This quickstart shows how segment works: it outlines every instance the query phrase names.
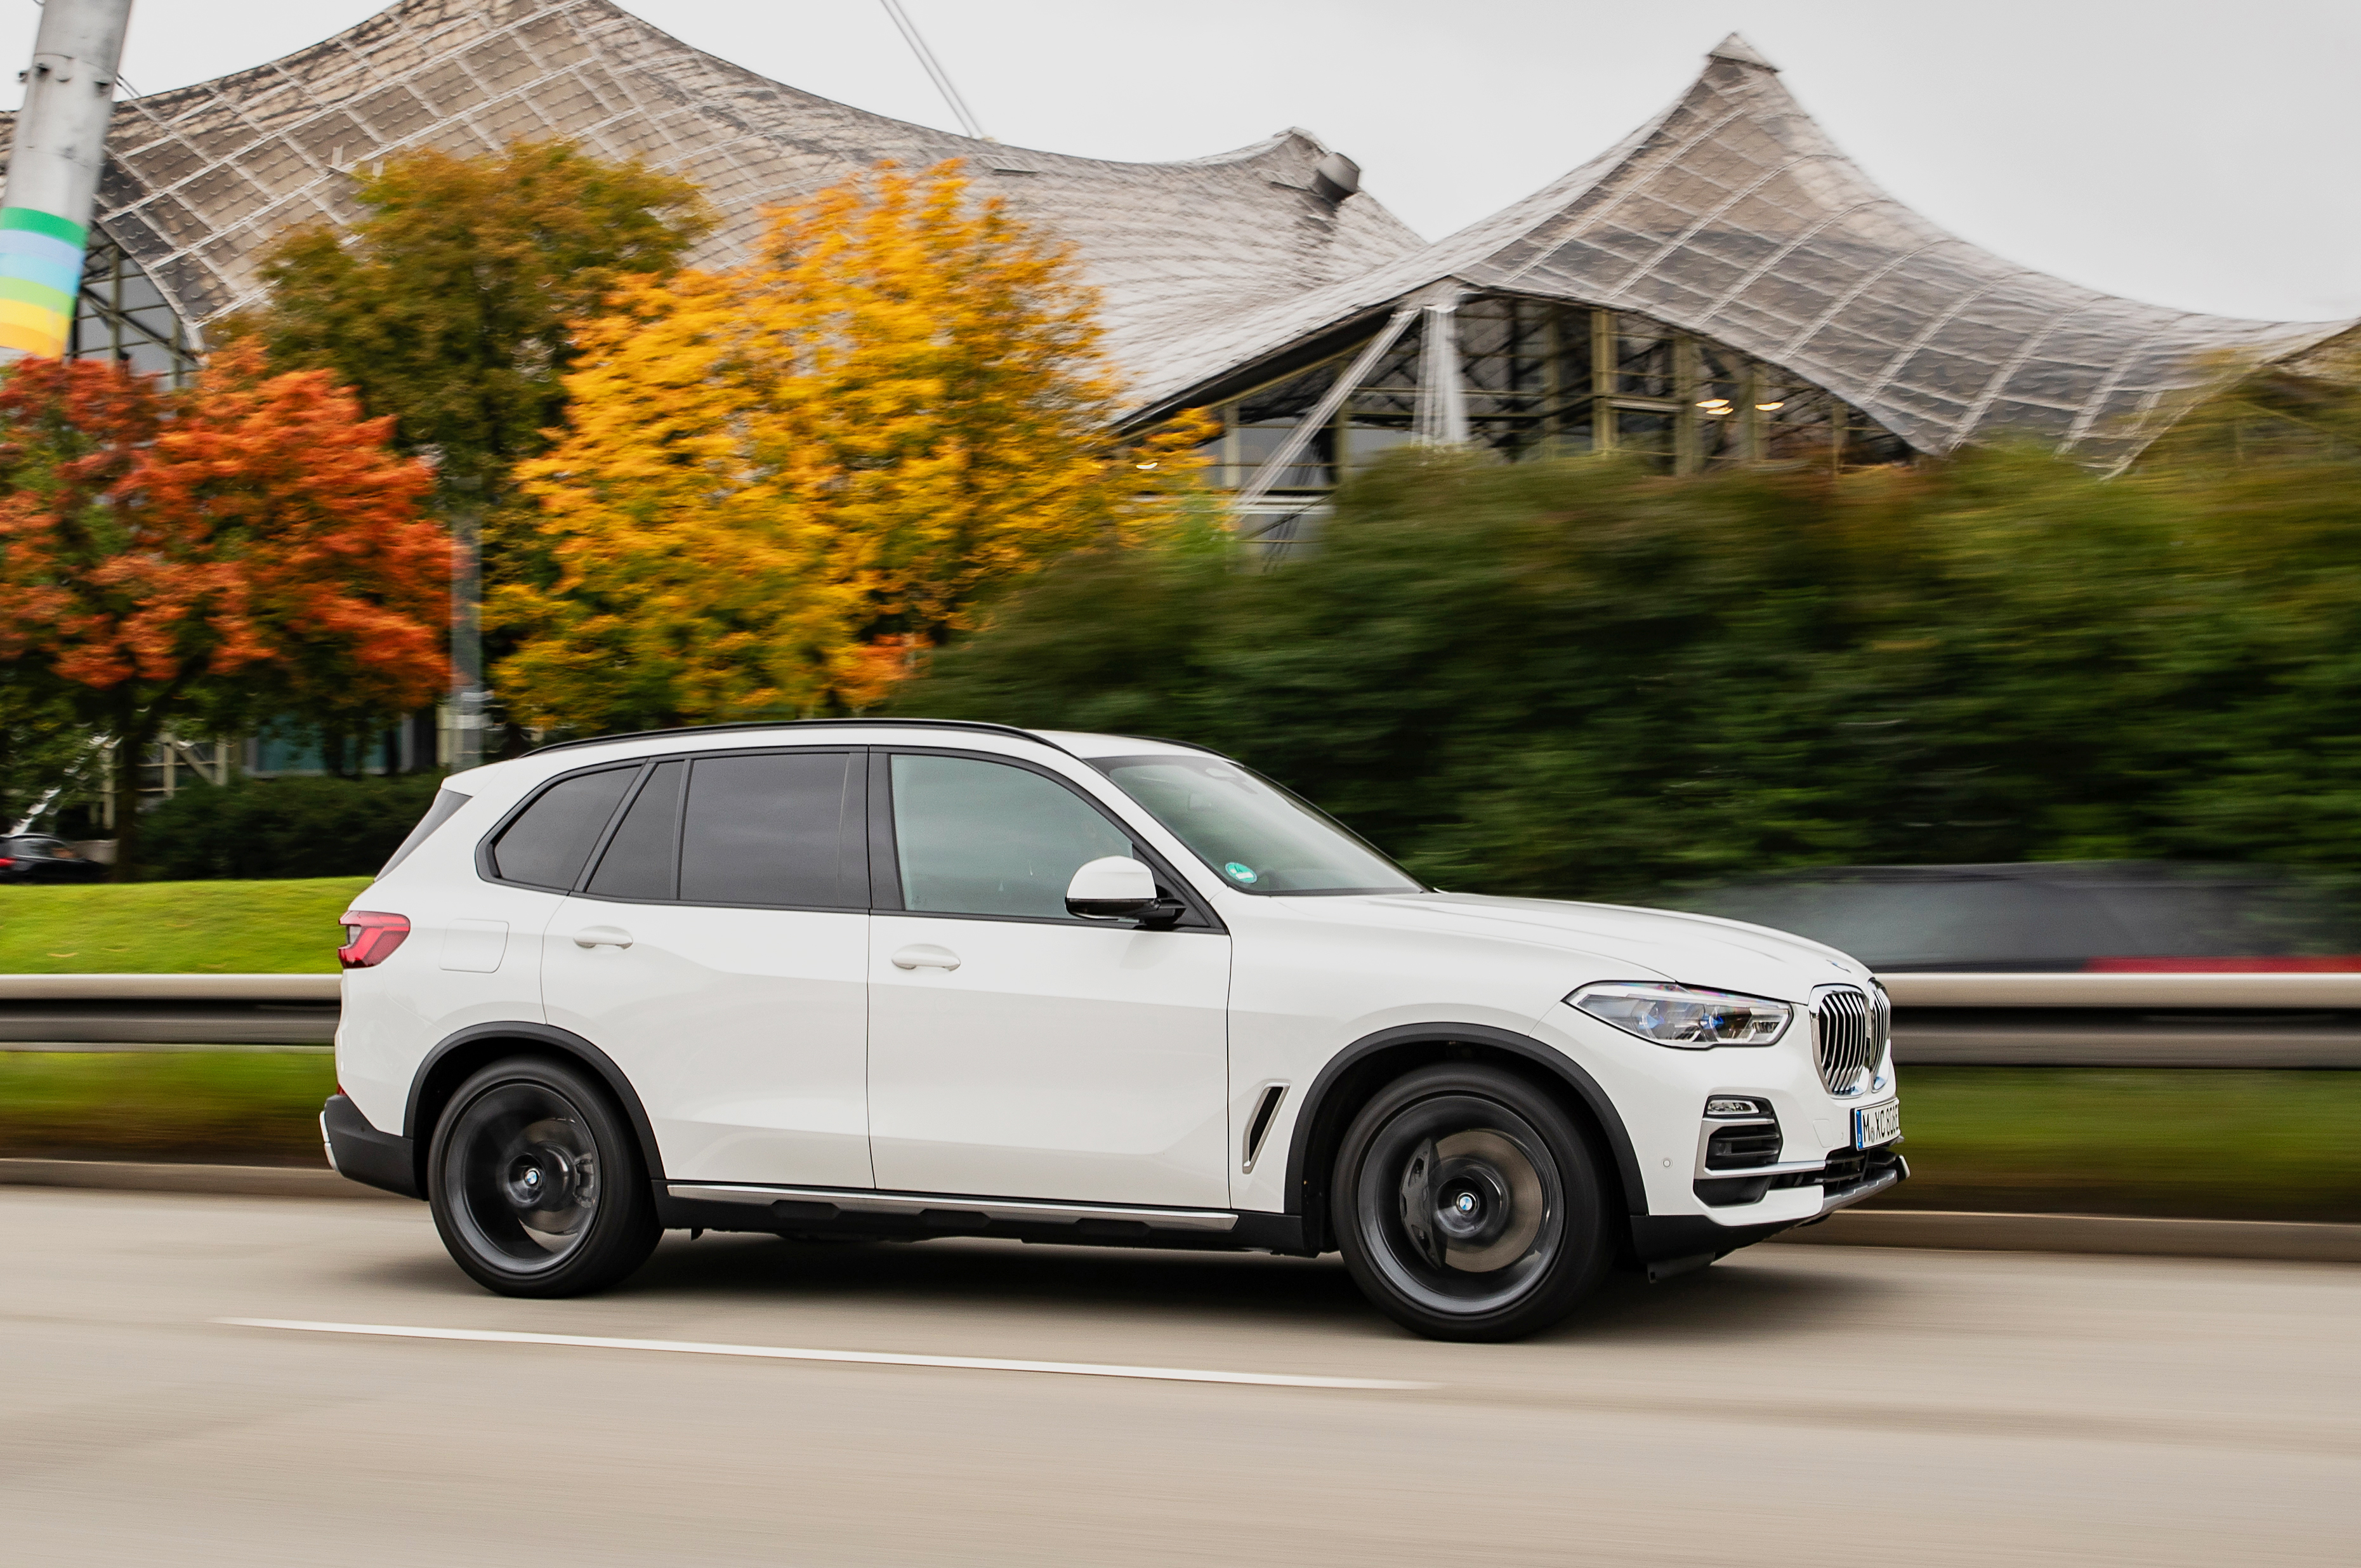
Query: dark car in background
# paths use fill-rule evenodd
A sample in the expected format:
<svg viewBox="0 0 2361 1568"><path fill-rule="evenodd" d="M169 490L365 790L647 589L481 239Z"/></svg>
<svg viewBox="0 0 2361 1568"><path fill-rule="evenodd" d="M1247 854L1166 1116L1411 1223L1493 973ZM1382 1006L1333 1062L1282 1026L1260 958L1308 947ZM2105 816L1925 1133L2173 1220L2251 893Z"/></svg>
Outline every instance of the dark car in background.
<svg viewBox="0 0 2361 1568"><path fill-rule="evenodd" d="M2350 908L2288 872L2267 868L2147 862L2068 862L1823 868L1725 886L1677 900L1677 907L1793 932L1837 948L1883 973L1909 971L2361 971L2361 943Z"/></svg>
<svg viewBox="0 0 2361 1568"><path fill-rule="evenodd" d="M0 883L93 883L106 880L108 868L87 858L61 839L48 836L18 835L0 839Z"/></svg>

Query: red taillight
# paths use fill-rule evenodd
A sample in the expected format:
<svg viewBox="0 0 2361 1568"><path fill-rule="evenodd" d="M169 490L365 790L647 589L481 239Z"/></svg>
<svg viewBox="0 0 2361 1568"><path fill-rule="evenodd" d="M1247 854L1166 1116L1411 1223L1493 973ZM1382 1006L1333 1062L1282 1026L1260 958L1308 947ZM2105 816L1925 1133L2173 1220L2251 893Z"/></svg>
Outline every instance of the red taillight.
<svg viewBox="0 0 2361 1568"><path fill-rule="evenodd" d="M13 857L0 856L0 868L12 867L16 862Z"/></svg>
<svg viewBox="0 0 2361 1568"><path fill-rule="evenodd" d="M352 910L341 917L347 939L336 953L344 969L373 967L390 956L404 941L412 929L406 916Z"/></svg>

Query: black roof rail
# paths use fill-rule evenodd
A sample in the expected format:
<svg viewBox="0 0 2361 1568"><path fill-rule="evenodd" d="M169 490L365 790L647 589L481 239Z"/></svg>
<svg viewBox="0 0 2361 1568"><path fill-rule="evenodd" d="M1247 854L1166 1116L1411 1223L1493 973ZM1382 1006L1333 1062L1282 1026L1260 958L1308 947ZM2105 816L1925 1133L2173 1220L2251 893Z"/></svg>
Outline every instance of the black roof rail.
<svg viewBox="0 0 2361 1568"><path fill-rule="evenodd" d="M742 721L606 734L547 743L521 754L530 756L564 749L625 740L675 736L812 727L816 728L879 727L969 730L1023 738L1071 755L1074 753L1040 735L1017 727L980 721L901 718L843 718Z"/></svg>

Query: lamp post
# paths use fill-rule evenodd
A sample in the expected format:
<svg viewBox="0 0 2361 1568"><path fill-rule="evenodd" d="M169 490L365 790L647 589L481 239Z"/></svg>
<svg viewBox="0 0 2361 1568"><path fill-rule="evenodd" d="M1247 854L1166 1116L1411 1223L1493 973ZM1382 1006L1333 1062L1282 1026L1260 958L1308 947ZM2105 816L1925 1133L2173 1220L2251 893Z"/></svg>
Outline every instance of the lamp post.
<svg viewBox="0 0 2361 1568"><path fill-rule="evenodd" d="M28 356L60 356L69 345L77 301L131 0L49 0L41 12L31 64L24 74L26 98L16 120L0 211L0 363Z"/></svg>
<svg viewBox="0 0 2361 1568"><path fill-rule="evenodd" d="M481 623L481 516L480 480L471 476L449 476L445 482L453 498L447 510L453 544L451 602L451 736L447 766L454 773L481 764L488 694L483 685Z"/></svg>

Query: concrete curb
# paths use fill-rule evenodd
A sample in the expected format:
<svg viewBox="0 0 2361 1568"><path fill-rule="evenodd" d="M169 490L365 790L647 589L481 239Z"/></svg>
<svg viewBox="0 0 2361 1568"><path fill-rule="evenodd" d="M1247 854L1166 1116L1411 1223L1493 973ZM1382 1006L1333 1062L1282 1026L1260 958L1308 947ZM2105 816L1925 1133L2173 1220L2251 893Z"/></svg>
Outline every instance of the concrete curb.
<svg viewBox="0 0 2361 1568"><path fill-rule="evenodd" d="M22 1158L0 1158L0 1185L313 1199L408 1201L346 1179L327 1168L280 1167Z"/></svg>
<svg viewBox="0 0 2361 1568"><path fill-rule="evenodd" d="M2361 1224L2235 1221L2095 1215L1859 1209L1843 1211L1819 1223L1784 1233L1772 1239L1787 1244L1994 1251L2043 1252L2320 1262L2361 1263Z"/></svg>

